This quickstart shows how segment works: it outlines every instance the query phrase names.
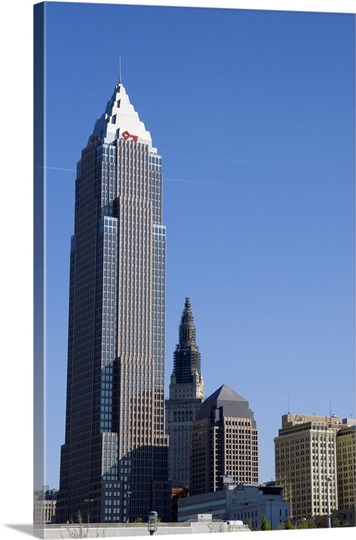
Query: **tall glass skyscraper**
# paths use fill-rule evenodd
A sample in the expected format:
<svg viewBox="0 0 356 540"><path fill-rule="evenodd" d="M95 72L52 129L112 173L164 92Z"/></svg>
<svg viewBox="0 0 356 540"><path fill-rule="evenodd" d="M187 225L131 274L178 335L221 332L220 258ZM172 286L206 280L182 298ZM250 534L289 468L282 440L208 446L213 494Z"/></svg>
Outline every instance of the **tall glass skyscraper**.
<svg viewBox="0 0 356 540"><path fill-rule="evenodd" d="M75 225L71 245L67 390L65 442L61 450L60 489L57 508L58 522L76 521L78 512L93 522L125 522L140 518L146 521L149 511L156 510L162 521L170 519L170 489L167 470L167 438L164 427L165 293L166 232L162 220L162 182L161 157L152 145L152 139L131 103L121 81L116 87L103 115L97 120L77 167L75 198Z"/></svg>

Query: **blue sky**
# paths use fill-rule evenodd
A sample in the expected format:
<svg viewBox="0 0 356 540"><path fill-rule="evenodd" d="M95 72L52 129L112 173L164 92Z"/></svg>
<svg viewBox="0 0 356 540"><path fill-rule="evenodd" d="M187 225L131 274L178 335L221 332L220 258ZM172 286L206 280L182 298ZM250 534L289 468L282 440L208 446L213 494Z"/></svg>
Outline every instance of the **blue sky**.
<svg viewBox="0 0 356 540"><path fill-rule="evenodd" d="M274 477L273 444L284 412L355 415L354 308L354 64L354 6L343 2L305 2L305 9L316 13L281 12L281 2L219 2L219 6L241 7L243 11L133 6L50 3L47 24L47 263L47 484L58 488L59 449L64 437L69 238L73 231L74 171L81 152L117 81L120 55L123 81L134 105L164 160L164 217L168 239L167 284L167 388L185 295L190 297L195 318L207 396L224 382L250 401L260 433L260 482ZM3 182L2 231L12 230L2 238L3 252L12 255L2 269L2 296L7 315L2 327L7 340L2 368L3 381L16 381L16 389L8 383L1 394L2 410L13 413L2 418L3 431L11 435L12 444L2 447L2 477L6 490L3 511L5 523L29 523L32 518L31 498L32 482L32 182L32 1L25 0L7 5L3 31L4 68L13 83L2 85L2 135L7 149L5 169L8 182ZM30 498L20 511L12 504L27 481ZM300 2L283 2L283 9L304 9ZM14 198L14 182L15 178L22 196ZM10 135L17 134L19 143L8 145ZM7 539L18 532L6 527ZM351 15L320 13L322 9ZM13 163L19 164L14 176Z"/></svg>
<svg viewBox="0 0 356 540"><path fill-rule="evenodd" d="M260 482L274 478L274 440L284 414L289 411L346 417L354 415L354 133L354 15L170 7L48 3L46 23L47 39L47 356L47 485L58 487L59 449L64 440L69 245L73 230L74 170L96 120L102 113L117 81L121 56L123 84L163 159L164 185L164 222L167 227L167 313L166 372L167 390L185 295L190 297L195 319L207 397L224 382L248 400L255 415L260 436Z"/></svg>

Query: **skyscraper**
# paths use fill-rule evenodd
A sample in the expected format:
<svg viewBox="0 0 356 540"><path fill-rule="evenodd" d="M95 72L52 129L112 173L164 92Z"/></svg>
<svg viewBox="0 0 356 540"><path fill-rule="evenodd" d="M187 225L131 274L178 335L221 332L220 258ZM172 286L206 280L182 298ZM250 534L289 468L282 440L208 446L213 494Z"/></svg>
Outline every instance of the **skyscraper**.
<svg viewBox="0 0 356 540"><path fill-rule="evenodd" d="M242 484L258 484L258 432L253 413L249 406L249 402L227 386L223 385L202 403L193 423L191 442L190 484L190 495L196 495L218 491L227 483Z"/></svg>
<svg viewBox="0 0 356 540"><path fill-rule="evenodd" d="M201 356L196 341L196 329L189 298L186 299L179 329L179 341L174 352L174 361L169 390L169 398L166 402L166 432L169 436L169 477L174 487L189 487L189 478L190 458L189 447L193 420L204 398L204 385L201 373Z"/></svg>
<svg viewBox="0 0 356 540"><path fill-rule="evenodd" d="M131 103L123 85L119 81L103 115L97 120L77 167L75 195L75 223L71 246L66 417L65 442L61 450L60 489L57 510L58 521L76 520L77 512L94 522L123 522L141 518L145 521L150 510L156 510L163 521L170 518L170 490L167 478L167 438L164 432L165 289L165 227L162 222L162 182L161 157L152 145L152 139Z"/></svg>

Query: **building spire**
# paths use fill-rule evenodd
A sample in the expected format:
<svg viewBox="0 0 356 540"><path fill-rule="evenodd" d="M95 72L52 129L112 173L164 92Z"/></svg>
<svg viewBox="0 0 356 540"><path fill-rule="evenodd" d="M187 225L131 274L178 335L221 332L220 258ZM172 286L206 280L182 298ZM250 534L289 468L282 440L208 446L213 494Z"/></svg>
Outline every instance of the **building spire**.
<svg viewBox="0 0 356 540"><path fill-rule="evenodd" d="M119 57L119 78L118 83L121 84L122 80L121 65L121 54Z"/></svg>
<svg viewBox="0 0 356 540"><path fill-rule="evenodd" d="M192 383L195 375L201 376L201 359L199 349L196 344L196 329L190 302L190 298L186 297L183 311L179 328L179 342L174 353L174 367L173 371L176 377L176 383Z"/></svg>
<svg viewBox="0 0 356 540"><path fill-rule="evenodd" d="M185 304L181 320L179 331L179 346L184 347L191 345L195 345L196 334L196 330L190 303L190 299L186 296Z"/></svg>
<svg viewBox="0 0 356 540"><path fill-rule="evenodd" d="M169 438L169 457L168 461L169 475L173 486L187 488L190 484L190 436L194 419L204 398L204 384L201 372L201 359L199 350L196 344L196 332L190 299L186 297L179 327L179 342L174 352L174 360L173 371L170 379L169 398L166 402L166 432Z"/></svg>

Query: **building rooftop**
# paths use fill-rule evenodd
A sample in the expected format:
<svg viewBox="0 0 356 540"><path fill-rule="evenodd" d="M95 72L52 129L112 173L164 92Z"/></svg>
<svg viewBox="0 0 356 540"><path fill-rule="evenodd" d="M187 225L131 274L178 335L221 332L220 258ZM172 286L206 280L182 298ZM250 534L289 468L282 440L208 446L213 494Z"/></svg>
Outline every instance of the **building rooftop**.
<svg viewBox="0 0 356 540"><path fill-rule="evenodd" d="M253 412L249 409L249 405L248 401L226 385L224 384L220 387L203 402L197 414L196 418L197 420L211 416L211 411L215 409L223 409L223 415L226 416L242 418L253 418Z"/></svg>
<svg viewBox="0 0 356 540"><path fill-rule="evenodd" d="M115 87L112 97L108 102L105 111L100 118L96 121L93 132L88 141L99 140L106 143L111 143L116 139L122 137L128 139L132 138L133 140L151 145L152 143L150 132L146 130L144 123L140 119L138 114L131 103L128 95L121 81Z"/></svg>

